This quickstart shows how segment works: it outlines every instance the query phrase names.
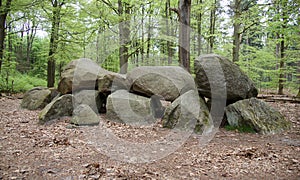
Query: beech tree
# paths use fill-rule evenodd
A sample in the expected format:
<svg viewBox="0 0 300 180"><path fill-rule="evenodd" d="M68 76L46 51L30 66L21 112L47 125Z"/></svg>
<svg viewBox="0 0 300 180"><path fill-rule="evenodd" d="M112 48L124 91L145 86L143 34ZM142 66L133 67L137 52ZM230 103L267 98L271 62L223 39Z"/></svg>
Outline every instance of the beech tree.
<svg viewBox="0 0 300 180"><path fill-rule="evenodd" d="M243 13L247 11L256 4L256 0L234 0L233 4L230 5L231 10L232 8L233 14L233 42L232 57L233 62L238 62L239 60L240 48L242 36L243 32L244 33L253 25L258 22L248 25L243 23L243 21L242 17Z"/></svg>
<svg viewBox="0 0 300 180"><path fill-rule="evenodd" d="M180 26L179 24L179 62L189 73L190 71L190 24L191 4L191 0L179 0L179 6L178 10Z"/></svg>
<svg viewBox="0 0 300 180"><path fill-rule="evenodd" d="M1 73L1 69L4 56L4 46L6 34L6 20L7 16L11 9L11 4L12 0L0 0L0 71Z"/></svg>
<svg viewBox="0 0 300 180"><path fill-rule="evenodd" d="M124 73L136 66L147 65L175 65L179 64L190 71L190 64L197 55L213 52L230 58L241 67L260 88L264 88L278 90L278 93L283 93L283 88L292 91L296 95L299 90L299 55L299 2L295 0L242 0L220 1L199 0L191 2L191 0L168 0L164 1L150 0L143 1L133 0L51 0L45 1L33 0L0 0L0 66L2 70L0 74L0 90L6 90L11 89L13 81L21 87L28 82L18 83L18 79L25 74L35 77L42 78L40 86L55 86L55 81L65 65L72 60L83 57L91 58L108 70ZM174 21L179 21L181 25L177 25ZM196 29L191 33L189 28ZM164 17L163 23L159 20ZM175 42L171 41L180 38Z"/></svg>
<svg viewBox="0 0 300 180"><path fill-rule="evenodd" d="M119 49L120 63L120 72L121 74L125 74L127 73L128 65L129 54L128 50L128 46L130 42L130 22L128 18L128 17L130 13L130 7L128 3L122 2L122 0L118 0L118 13L121 18L119 25L119 41L120 45Z"/></svg>

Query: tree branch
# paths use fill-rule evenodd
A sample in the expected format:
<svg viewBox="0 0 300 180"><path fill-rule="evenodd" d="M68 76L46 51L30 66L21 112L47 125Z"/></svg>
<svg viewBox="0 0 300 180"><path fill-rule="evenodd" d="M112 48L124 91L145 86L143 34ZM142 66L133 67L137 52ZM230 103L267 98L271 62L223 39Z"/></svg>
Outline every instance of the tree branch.
<svg viewBox="0 0 300 180"><path fill-rule="evenodd" d="M101 1L109 7L118 15L120 15L117 9L113 6L109 0L108 1L102 0Z"/></svg>
<svg viewBox="0 0 300 180"><path fill-rule="evenodd" d="M253 23L244 28L243 28L242 32L239 32L239 36L240 35L244 33L253 26L258 24L258 22L253 22Z"/></svg>
<svg viewBox="0 0 300 180"><path fill-rule="evenodd" d="M175 12L178 16L179 18L180 15L179 10L176 8L168 8L172 11Z"/></svg>

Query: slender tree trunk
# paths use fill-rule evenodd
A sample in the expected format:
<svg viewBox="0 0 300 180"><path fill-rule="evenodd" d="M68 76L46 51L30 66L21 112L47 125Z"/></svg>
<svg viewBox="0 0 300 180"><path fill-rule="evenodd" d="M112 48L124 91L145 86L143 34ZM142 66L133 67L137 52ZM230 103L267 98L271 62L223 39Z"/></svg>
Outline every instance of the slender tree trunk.
<svg viewBox="0 0 300 180"><path fill-rule="evenodd" d="M97 32L96 48L96 62L99 63L100 63L99 57L100 53L100 37L101 29L100 26Z"/></svg>
<svg viewBox="0 0 300 180"><path fill-rule="evenodd" d="M9 51L8 56L8 61L11 61L12 57L13 49L13 42L12 35L9 35L7 36L8 40L8 53ZM12 28L10 24L7 28L8 28L8 32L12 32Z"/></svg>
<svg viewBox="0 0 300 180"><path fill-rule="evenodd" d="M215 30L216 16L216 2L217 4L216 0L214 0L213 6L211 11L210 14L210 31L209 44L208 53L212 53L213 51L214 42L215 36L214 38L215 34Z"/></svg>
<svg viewBox="0 0 300 180"><path fill-rule="evenodd" d="M8 14L9 13L12 0L6 0L6 4L4 4L3 5L2 0L0 0L0 71L1 73L2 64L4 57L4 50L5 46L4 46L6 34L5 27L6 23L6 19Z"/></svg>
<svg viewBox="0 0 300 180"><path fill-rule="evenodd" d="M197 37L198 43L198 49L197 47L198 52L198 56L202 55L201 54L202 46L202 17L203 15L202 10L203 10L201 5L201 9L200 8L197 21L197 25L198 39ZM200 5L198 4L202 5L203 4L203 0L198 0L198 3L196 4Z"/></svg>
<svg viewBox="0 0 300 180"><path fill-rule="evenodd" d="M284 68L285 64L285 39L284 30L286 29L288 21L286 15L286 10L284 9L286 6L287 5L285 1L281 1L281 8L282 26L282 32L280 38L280 58L279 71L280 75L279 73L278 91L279 96L280 95L284 94L283 90L284 88L285 76L285 72Z"/></svg>
<svg viewBox="0 0 300 180"><path fill-rule="evenodd" d="M170 9L170 0L167 0L166 3L165 10L166 26L166 30L167 36L170 36L171 35L170 22L170 18L171 14ZM167 41L167 47L168 61L168 65L171 65L172 63L172 47L171 49L172 43L169 41Z"/></svg>
<svg viewBox="0 0 300 180"><path fill-rule="evenodd" d="M190 22L191 0L180 0L179 3L179 18L180 22L179 29L180 27L179 34L179 61L180 65L184 67L189 73L190 71L190 32L189 28Z"/></svg>
<svg viewBox="0 0 300 180"><path fill-rule="evenodd" d="M3 59L4 57L4 43L6 34L5 29L5 27L6 15L2 15L1 13L0 18L0 71L1 73Z"/></svg>
<svg viewBox="0 0 300 180"><path fill-rule="evenodd" d="M55 81L55 68L56 64L54 55L55 55L56 51L57 53L59 34L59 29L61 16L60 12L62 7L64 3L64 1L63 0L60 4L58 1L59 0L54 0L52 6L53 4L52 24L50 38L50 44L48 60L47 67L47 86L50 87L54 87Z"/></svg>
<svg viewBox="0 0 300 180"><path fill-rule="evenodd" d="M241 4L240 5L241 1L239 0L235 0L234 3L234 15L233 19L234 23L233 25L234 29L233 36L233 50L232 54L233 58L233 62L238 62L239 60L240 42L240 29L241 23L239 22L240 18Z"/></svg>
<svg viewBox="0 0 300 180"><path fill-rule="evenodd" d="M141 63L145 62L144 61L144 41L145 37L143 36L145 36L144 31L144 22L145 8L143 4L142 6L142 11L141 26L141 34L142 32L141 37L141 51L140 49L141 57Z"/></svg>
<svg viewBox="0 0 300 180"><path fill-rule="evenodd" d="M148 32L147 36L148 34L147 39L147 48L146 53L147 61L147 65L149 62L150 53L151 39L151 29L152 31L151 25L152 21L152 17L151 17L153 12L152 7L151 3L149 9L150 9L148 19L149 19L148 22L148 28L147 32Z"/></svg>
<svg viewBox="0 0 300 180"><path fill-rule="evenodd" d="M32 26L30 26L32 27L28 26L30 29L31 30L27 29L27 50L26 55L27 63L30 64L34 62L32 61L30 56L32 49L33 42L35 37L36 33L37 26L35 21L33 19L32 24Z"/></svg>
<svg viewBox="0 0 300 180"><path fill-rule="evenodd" d="M285 54L284 56L285 50L284 35L281 36L282 39L280 45L280 55L279 72L279 76L278 89L278 93L279 95L283 95L284 93L283 94L284 85L285 79L284 81L285 76L284 71L284 58Z"/></svg>
<svg viewBox="0 0 300 180"><path fill-rule="evenodd" d="M128 21L128 17L125 16L128 16L130 13L130 9L128 5L128 4L122 2L122 0L118 0L118 8L119 16L121 16L121 21L119 24L119 41L120 45L119 49L120 63L120 72L121 74L125 74L127 73L128 65L129 54L128 53L128 46L130 42L130 22Z"/></svg>

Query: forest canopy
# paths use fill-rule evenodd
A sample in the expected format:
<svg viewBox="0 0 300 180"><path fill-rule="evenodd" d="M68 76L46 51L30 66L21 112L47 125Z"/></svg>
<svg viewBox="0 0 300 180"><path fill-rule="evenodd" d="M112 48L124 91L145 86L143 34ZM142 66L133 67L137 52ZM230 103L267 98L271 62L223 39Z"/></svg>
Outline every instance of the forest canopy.
<svg viewBox="0 0 300 180"><path fill-rule="evenodd" d="M70 61L80 58L90 58L106 69L115 72L125 73L134 67L146 65L177 65L182 64L193 73L193 65L194 59L203 54L214 53L227 57L240 66L244 71L255 83L257 88L275 90L282 95L284 89L296 95L300 89L300 25L300 3L296 0L175 0L147 0L143 1L129 0L0 0L0 92L23 92L37 86L45 86L52 87L56 85L64 66ZM183 36L187 35L189 43L184 45ZM181 46L188 48L187 52L182 51ZM179 22L185 23L181 27ZM184 57L188 62L183 61ZM181 55L186 52L186 56Z"/></svg>

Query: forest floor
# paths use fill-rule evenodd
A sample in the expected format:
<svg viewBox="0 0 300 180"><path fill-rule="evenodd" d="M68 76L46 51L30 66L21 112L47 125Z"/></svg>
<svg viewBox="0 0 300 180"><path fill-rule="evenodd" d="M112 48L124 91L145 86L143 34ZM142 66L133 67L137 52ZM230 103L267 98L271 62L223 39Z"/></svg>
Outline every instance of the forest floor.
<svg viewBox="0 0 300 180"><path fill-rule="evenodd" d="M84 135L90 127L71 128L68 122L71 118L64 118L52 124L38 125L38 111L30 111L19 108L21 100L15 97L0 97L0 179L125 179L300 179L300 104L286 103L268 103L278 109L293 125L292 130L276 135L264 135L227 131L221 128L211 141L205 146L199 146L198 135L191 135L184 144L173 153L166 157L149 163L135 164L114 160L104 154L86 140ZM129 126L114 124L109 125L120 138L133 138L132 141L142 141L148 137L165 131L159 127L134 128ZM105 118L102 114L100 118Z"/></svg>

